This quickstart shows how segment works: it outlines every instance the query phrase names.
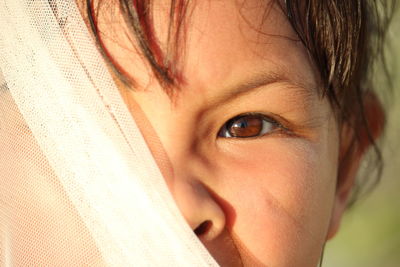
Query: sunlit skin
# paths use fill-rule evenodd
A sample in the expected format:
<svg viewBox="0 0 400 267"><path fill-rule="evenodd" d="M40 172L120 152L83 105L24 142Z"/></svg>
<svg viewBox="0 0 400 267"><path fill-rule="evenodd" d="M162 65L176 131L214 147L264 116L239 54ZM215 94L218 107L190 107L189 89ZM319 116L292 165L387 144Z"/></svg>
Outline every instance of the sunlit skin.
<svg viewBox="0 0 400 267"><path fill-rule="evenodd" d="M104 45L126 74L136 80L137 88L132 89L115 79L125 100L151 149L183 216L221 266L317 266L324 244L337 230L361 155L355 155L354 163L338 181L340 155L345 148L347 136L340 135L338 124L328 99L321 97L317 73L310 58L279 7L267 1L251 0L243 3L239 1L196 1L188 19L184 55L177 63L183 82L174 102L166 95L140 54L123 32L126 28L117 8L110 13L99 17L99 26ZM169 1L155 4L155 30L159 40L165 40ZM240 115L241 127L231 128L234 118ZM212 222L204 227L198 228L203 222Z"/></svg>

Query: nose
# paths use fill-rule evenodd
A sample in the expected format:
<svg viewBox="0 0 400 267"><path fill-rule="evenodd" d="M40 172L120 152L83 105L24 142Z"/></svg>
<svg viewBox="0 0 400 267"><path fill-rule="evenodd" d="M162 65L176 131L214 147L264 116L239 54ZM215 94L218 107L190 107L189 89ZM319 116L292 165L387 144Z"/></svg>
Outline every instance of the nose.
<svg viewBox="0 0 400 267"><path fill-rule="evenodd" d="M202 183L198 180L178 180L175 180L173 188L173 195L180 210L186 220L200 240L204 242L209 242L216 239L217 237L221 235L225 227L225 214L221 206L213 196L210 190Z"/></svg>
<svg viewBox="0 0 400 267"><path fill-rule="evenodd" d="M206 244L221 235L224 231L226 219L225 214L221 206L213 195L210 189L201 182L201 179L191 179L193 174L193 170L188 170L183 166L187 165L188 160L187 155L182 155L179 151L187 151L184 149L177 149L177 142L161 142L160 138L140 106L133 97L129 97L127 91L121 91L127 101L130 109L141 132L165 178L169 188L182 214L194 232L202 242Z"/></svg>

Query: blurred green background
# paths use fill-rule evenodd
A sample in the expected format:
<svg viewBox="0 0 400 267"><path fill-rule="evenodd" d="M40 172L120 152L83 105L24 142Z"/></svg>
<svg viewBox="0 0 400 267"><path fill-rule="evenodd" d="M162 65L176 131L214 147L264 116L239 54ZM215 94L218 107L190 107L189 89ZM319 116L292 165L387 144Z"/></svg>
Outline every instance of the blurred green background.
<svg viewBox="0 0 400 267"><path fill-rule="evenodd" d="M398 9L388 33L387 64L391 73L393 84L392 93L383 93L383 100L388 108L388 125L382 147L385 167L381 182L376 189L365 198L355 204L353 208L347 211L342 223L340 231L334 239L326 244L323 267L400 267L400 13Z"/></svg>

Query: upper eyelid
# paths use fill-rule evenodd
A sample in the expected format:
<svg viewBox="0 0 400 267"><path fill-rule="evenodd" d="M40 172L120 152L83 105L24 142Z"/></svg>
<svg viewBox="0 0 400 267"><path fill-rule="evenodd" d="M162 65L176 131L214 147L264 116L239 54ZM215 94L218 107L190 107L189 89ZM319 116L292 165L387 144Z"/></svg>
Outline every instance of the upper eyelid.
<svg viewBox="0 0 400 267"><path fill-rule="evenodd" d="M264 119L271 123L273 123L285 129L287 128L286 125L287 124L288 124L287 120L286 120L279 116L275 114L266 114L262 112L245 112L247 113L242 113L235 116L228 120L227 122L233 120L233 119L237 119L248 116L259 116L259 117Z"/></svg>
<svg viewBox="0 0 400 267"><path fill-rule="evenodd" d="M238 113L234 114L226 114L227 110L236 110L238 107L248 109L249 107L241 104L240 100L245 99L254 99L265 98L270 98L271 93L273 98L276 90L279 90L278 99L284 98L285 103L289 103L297 110L301 108L301 112L305 110L305 105L309 106L313 106L316 99L316 94L318 89L310 84L305 84L303 85L285 80L280 80L248 90L231 99L223 101L217 101L213 100L209 101L200 109L198 118L202 120L206 120L211 117L218 116L220 120L213 122L213 128L221 127L221 123L225 122L239 115L247 113L261 113L278 122L287 129L296 130L299 126L297 120L291 120L281 116L277 115L286 110L277 109L277 105L273 105L275 111L279 111L279 113L271 112L267 110L268 106L263 105L262 103L256 104L258 108L251 112ZM225 114L220 116L221 112ZM305 85L311 86L306 88Z"/></svg>

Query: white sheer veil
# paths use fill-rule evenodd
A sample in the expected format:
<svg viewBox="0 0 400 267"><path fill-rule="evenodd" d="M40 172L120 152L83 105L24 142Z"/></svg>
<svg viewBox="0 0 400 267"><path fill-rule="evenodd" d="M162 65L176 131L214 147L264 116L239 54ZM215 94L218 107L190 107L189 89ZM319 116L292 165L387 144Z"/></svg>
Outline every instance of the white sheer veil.
<svg viewBox="0 0 400 267"><path fill-rule="evenodd" d="M150 152L130 113L126 107L90 34L74 1L58 0L0 0L0 266L216 266L215 262L182 217Z"/></svg>

